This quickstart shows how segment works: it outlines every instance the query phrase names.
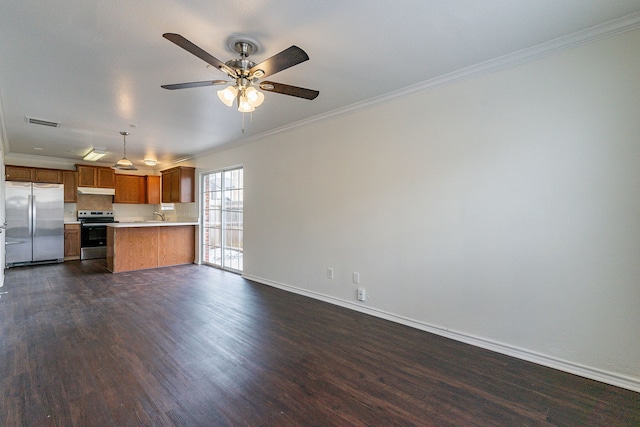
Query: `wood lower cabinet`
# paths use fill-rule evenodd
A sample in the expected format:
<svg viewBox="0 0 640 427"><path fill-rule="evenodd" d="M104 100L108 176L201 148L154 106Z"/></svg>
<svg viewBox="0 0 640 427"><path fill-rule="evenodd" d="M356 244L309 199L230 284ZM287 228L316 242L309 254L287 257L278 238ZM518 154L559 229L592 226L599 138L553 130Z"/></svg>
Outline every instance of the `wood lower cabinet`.
<svg viewBox="0 0 640 427"><path fill-rule="evenodd" d="M195 230L194 226L172 226L170 227L158 227L158 266L164 266L177 265L193 263L195 256Z"/></svg>
<svg viewBox="0 0 640 427"><path fill-rule="evenodd" d="M193 263L195 258L195 225L181 225L179 226L151 226L129 227L107 227L107 269L114 273Z"/></svg>
<svg viewBox="0 0 640 427"><path fill-rule="evenodd" d="M182 166L169 169L161 172L162 176L162 203L187 203L195 201L195 168L189 167L183 167Z"/></svg>
<svg viewBox="0 0 640 427"><path fill-rule="evenodd" d="M76 260L80 259L81 249L80 224L64 224L64 260Z"/></svg>

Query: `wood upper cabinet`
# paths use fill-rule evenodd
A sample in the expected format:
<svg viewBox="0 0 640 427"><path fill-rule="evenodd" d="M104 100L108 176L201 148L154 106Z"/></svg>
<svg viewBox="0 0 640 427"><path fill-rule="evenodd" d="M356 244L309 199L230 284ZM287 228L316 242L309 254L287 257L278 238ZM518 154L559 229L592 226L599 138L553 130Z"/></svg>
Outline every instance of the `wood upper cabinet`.
<svg viewBox="0 0 640 427"><path fill-rule="evenodd" d="M145 203L146 191L146 181L144 176L117 174L115 176L115 190L114 203L140 204Z"/></svg>
<svg viewBox="0 0 640 427"><path fill-rule="evenodd" d="M64 188L64 203L73 203L77 202L77 183L78 181L77 176L77 172L73 171L62 171L62 175Z"/></svg>
<svg viewBox="0 0 640 427"><path fill-rule="evenodd" d="M84 165L76 165L78 176L78 186L81 187L110 188L115 188L115 172L113 169L106 167L100 167Z"/></svg>
<svg viewBox="0 0 640 427"><path fill-rule="evenodd" d="M162 203L186 203L195 201L195 168L189 167L177 167L160 172L162 173Z"/></svg>
<svg viewBox="0 0 640 427"><path fill-rule="evenodd" d="M33 182L35 175L34 168L30 167L17 166L5 165L5 179L8 181L22 181Z"/></svg>
<svg viewBox="0 0 640 427"><path fill-rule="evenodd" d="M63 183L62 170L37 168L34 168L34 182L45 183L59 183L57 184Z"/></svg>
<svg viewBox="0 0 640 427"><path fill-rule="evenodd" d="M78 182L78 187L95 187L96 182L97 180L96 175L96 171L95 167L89 166L75 165L77 166Z"/></svg>
<svg viewBox="0 0 640 427"><path fill-rule="evenodd" d="M147 204L160 204L160 176L139 176L135 175L115 174L115 190L114 203Z"/></svg>
<svg viewBox="0 0 640 427"><path fill-rule="evenodd" d="M145 177L146 183L146 198L145 203L150 204L161 204L161 188L160 184L161 176L156 176L148 175Z"/></svg>
<svg viewBox="0 0 640 427"><path fill-rule="evenodd" d="M62 174L64 170L19 166L5 165L5 179L8 181L22 181L29 182L52 183L63 183Z"/></svg>
<svg viewBox="0 0 640 427"><path fill-rule="evenodd" d="M97 168L97 185L95 185L99 188L115 188L115 172L113 169L105 167Z"/></svg>

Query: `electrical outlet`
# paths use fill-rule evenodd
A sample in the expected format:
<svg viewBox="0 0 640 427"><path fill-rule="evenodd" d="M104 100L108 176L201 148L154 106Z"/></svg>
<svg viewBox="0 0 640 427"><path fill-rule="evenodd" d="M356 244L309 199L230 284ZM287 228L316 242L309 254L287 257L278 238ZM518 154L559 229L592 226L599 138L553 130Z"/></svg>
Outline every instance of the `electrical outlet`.
<svg viewBox="0 0 640 427"><path fill-rule="evenodd" d="M334 277L334 272L333 268L327 268L327 276L329 279L333 279Z"/></svg>
<svg viewBox="0 0 640 427"><path fill-rule="evenodd" d="M364 301L366 300L366 296L365 289L363 288L358 288L357 293L357 297L358 301Z"/></svg>

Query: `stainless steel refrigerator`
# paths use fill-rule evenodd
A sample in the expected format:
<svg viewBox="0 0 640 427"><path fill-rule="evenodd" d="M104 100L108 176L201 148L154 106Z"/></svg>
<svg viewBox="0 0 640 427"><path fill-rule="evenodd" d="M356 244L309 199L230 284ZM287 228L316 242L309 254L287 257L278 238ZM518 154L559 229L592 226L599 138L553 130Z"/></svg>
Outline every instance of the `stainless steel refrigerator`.
<svg viewBox="0 0 640 427"><path fill-rule="evenodd" d="M64 189L62 184L53 184L7 181L5 185L6 236L5 240L6 254L5 262L7 267L30 264L52 262L62 262L64 258Z"/></svg>

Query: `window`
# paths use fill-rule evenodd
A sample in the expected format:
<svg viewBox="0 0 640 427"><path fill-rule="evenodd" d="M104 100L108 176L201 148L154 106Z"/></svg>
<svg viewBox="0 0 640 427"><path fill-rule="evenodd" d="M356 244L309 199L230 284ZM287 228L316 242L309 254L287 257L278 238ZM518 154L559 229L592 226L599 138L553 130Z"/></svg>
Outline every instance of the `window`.
<svg viewBox="0 0 640 427"><path fill-rule="evenodd" d="M243 168L236 168L203 174L203 180L202 209L203 227L202 246L203 262L220 268L237 272L242 272L243 268Z"/></svg>

